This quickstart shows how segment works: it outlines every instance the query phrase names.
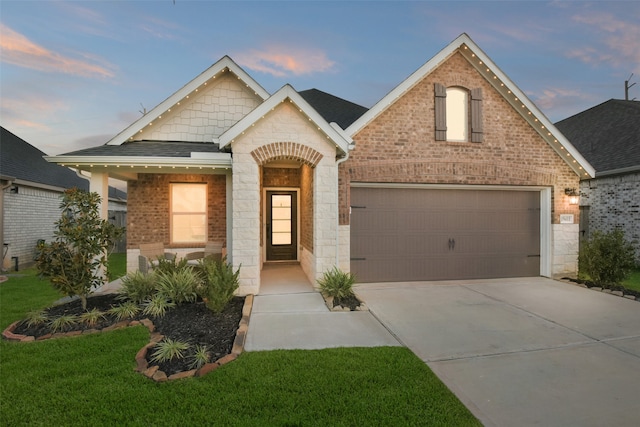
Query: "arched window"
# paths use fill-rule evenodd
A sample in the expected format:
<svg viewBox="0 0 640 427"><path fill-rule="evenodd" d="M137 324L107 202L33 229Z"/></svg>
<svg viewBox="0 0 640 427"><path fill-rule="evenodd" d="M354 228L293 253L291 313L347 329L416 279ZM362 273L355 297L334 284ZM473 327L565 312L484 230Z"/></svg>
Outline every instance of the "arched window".
<svg viewBox="0 0 640 427"><path fill-rule="evenodd" d="M469 94L467 90L459 87L451 87L446 89L446 117L447 141L468 141L469 113Z"/></svg>
<svg viewBox="0 0 640 427"><path fill-rule="evenodd" d="M435 99L435 138L437 141L472 142L483 142L482 92L482 89L478 88L470 90L460 87L450 87L448 88L441 84L435 83L434 89Z"/></svg>

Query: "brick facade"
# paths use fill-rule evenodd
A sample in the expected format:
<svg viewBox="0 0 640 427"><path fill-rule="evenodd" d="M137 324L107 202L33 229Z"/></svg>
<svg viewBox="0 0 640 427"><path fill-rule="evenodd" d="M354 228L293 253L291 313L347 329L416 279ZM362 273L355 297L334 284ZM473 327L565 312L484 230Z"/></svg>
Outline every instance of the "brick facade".
<svg viewBox="0 0 640 427"><path fill-rule="evenodd" d="M170 240L170 192L169 188L171 183L207 183L209 213L208 218L208 241L222 241L226 246L226 175L208 175L140 174L137 181L128 181L127 249L138 249L140 243L162 242L167 247L179 248L193 245L182 244L178 245L172 244ZM204 247L204 244L196 246Z"/></svg>
<svg viewBox="0 0 640 427"><path fill-rule="evenodd" d="M590 232L597 230L604 232L610 232L617 228L624 230L626 240L633 244L636 249L636 258L640 264L640 172L628 174L604 177L581 182L580 189L580 204L583 209L588 208L588 223L582 226Z"/></svg>

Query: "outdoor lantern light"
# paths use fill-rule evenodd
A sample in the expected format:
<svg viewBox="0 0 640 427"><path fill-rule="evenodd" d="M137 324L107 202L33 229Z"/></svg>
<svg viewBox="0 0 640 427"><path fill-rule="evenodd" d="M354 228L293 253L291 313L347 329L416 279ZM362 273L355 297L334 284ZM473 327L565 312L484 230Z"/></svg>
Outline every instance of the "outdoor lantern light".
<svg viewBox="0 0 640 427"><path fill-rule="evenodd" d="M575 188L565 188L565 194L570 197L569 198L569 204L572 205L578 205L579 195Z"/></svg>

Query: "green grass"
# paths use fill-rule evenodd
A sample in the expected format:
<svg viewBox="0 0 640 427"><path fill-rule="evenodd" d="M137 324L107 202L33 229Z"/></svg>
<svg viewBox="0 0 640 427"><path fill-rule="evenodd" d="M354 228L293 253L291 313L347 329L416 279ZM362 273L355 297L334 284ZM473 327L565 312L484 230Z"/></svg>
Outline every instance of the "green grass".
<svg viewBox="0 0 640 427"><path fill-rule="evenodd" d="M633 290L640 291L640 268L636 268L631 274L630 277L623 281L622 285L627 288Z"/></svg>
<svg viewBox="0 0 640 427"><path fill-rule="evenodd" d="M308 351L280 351L244 353L236 360L203 377L157 384L134 372L134 355L148 341L149 333L144 327L138 326L106 333L31 343L0 342L0 425L126 425L130 426L167 425L283 426L344 425L427 425L460 426L481 425L420 359L406 349L398 347L332 349ZM32 309L43 307L58 297L44 281L40 281L31 276L31 280L12 278L0 286L0 321L3 328Z"/></svg>
<svg viewBox="0 0 640 427"><path fill-rule="evenodd" d="M108 258L108 277L109 281L112 281L126 275L126 253L111 253Z"/></svg>

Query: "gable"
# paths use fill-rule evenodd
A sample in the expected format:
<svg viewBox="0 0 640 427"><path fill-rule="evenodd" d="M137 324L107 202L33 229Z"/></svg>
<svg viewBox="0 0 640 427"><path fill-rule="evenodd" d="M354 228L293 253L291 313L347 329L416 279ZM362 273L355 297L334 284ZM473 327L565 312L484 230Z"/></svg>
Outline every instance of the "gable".
<svg viewBox="0 0 640 427"><path fill-rule="evenodd" d="M357 140L355 136L371 123L376 118L405 96L404 95L436 70L446 66L448 59L454 55L461 55L478 75L504 99L520 117L524 119L535 132L539 134L542 138L571 169L582 179L594 176L595 172L593 168L575 148L525 95L491 60L466 34L462 34L401 83L349 127L346 132ZM470 90L475 88L466 86Z"/></svg>
<svg viewBox="0 0 640 427"><path fill-rule="evenodd" d="M230 72L223 70L220 75L214 77L170 108L163 114L132 136L129 141L151 140L156 141L211 142L218 137L260 104L262 100L235 76Z"/></svg>

